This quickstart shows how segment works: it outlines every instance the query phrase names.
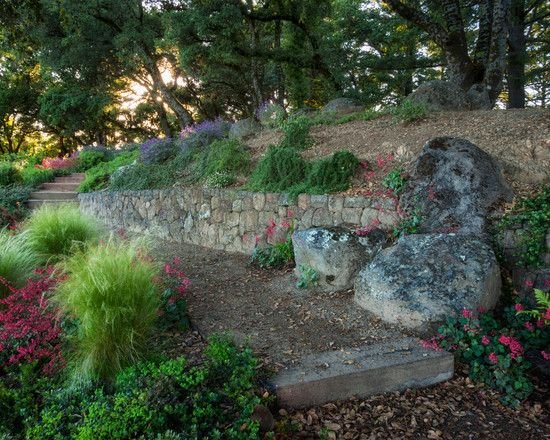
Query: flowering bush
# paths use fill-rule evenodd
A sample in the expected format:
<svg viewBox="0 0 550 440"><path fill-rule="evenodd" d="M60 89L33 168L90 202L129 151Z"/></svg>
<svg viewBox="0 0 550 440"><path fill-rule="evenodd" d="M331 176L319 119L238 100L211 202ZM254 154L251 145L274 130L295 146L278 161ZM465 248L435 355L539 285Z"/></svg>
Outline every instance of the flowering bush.
<svg viewBox="0 0 550 440"><path fill-rule="evenodd" d="M52 276L53 269L36 270L37 278L28 280L26 285L20 289L16 289L8 285L4 279L0 277L0 283L8 286L11 292L9 296L0 301L0 351L0 366L14 365L37 362L45 374L52 375L64 364L61 348L60 339L61 330L57 319L56 311L49 306L48 295L60 280Z"/></svg>
<svg viewBox="0 0 550 440"><path fill-rule="evenodd" d="M163 317L163 323L167 325L176 325L180 330L184 330L188 328L189 323L187 315L187 308L185 298L185 294L190 283L189 279L182 270L182 262L180 258L174 257L171 263L165 263L163 270L162 282L164 289L161 294L161 305L160 309Z"/></svg>
<svg viewBox="0 0 550 440"><path fill-rule="evenodd" d="M228 134L230 126L228 122L224 121L220 118L213 120L206 120L202 122L193 124L187 127L180 133L180 137L183 141L181 144L181 151L187 151L196 148L201 148L207 146L215 140L224 138Z"/></svg>
<svg viewBox="0 0 550 440"><path fill-rule="evenodd" d="M74 157L69 157L67 158L44 158L40 165L35 165L35 168L58 170L66 170L75 167L77 164L77 159Z"/></svg>
<svg viewBox="0 0 550 440"><path fill-rule="evenodd" d="M173 139L169 138L159 139L155 138L145 141L140 147L140 152L142 161L147 164L158 163L164 162L176 156L179 150L179 147Z"/></svg>
<svg viewBox="0 0 550 440"><path fill-rule="evenodd" d="M294 263L294 252L292 240L292 235L294 228L292 217L292 211L287 211L287 217L278 224L271 218L265 230L265 235L268 240L274 243L266 246L257 246L261 240L261 237L256 237L256 241L257 245L252 255L252 263L253 263L264 269L269 268L280 268Z"/></svg>
<svg viewBox="0 0 550 440"><path fill-rule="evenodd" d="M448 349L456 352L460 359L469 366L469 374L472 379L486 384L502 392L504 404L514 405L528 396L533 390L533 385L528 375L531 364L527 358L534 356L545 358L550 340L550 334L547 327L548 321L536 320L529 315L519 313L525 308L521 303L506 309L501 320L497 320L492 313L483 312L475 313L465 308L459 318L449 318L446 324L439 329L439 335L423 344L428 347Z"/></svg>

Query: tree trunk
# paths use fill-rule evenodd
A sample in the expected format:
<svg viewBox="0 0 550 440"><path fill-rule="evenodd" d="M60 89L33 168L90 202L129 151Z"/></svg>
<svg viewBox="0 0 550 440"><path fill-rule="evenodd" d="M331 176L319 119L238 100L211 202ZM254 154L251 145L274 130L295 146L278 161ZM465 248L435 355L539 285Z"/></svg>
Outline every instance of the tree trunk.
<svg viewBox="0 0 550 440"><path fill-rule="evenodd" d="M508 44L509 45L508 60L508 90L509 94L507 108L525 108L525 75L526 53L526 38L524 33L525 25L525 0L512 0L510 19L510 24Z"/></svg>
<svg viewBox="0 0 550 440"><path fill-rule="evenodd" d="M276 79L277 83L276 98L276 103L284 109L285 88L283 67L281 62L276 61ZM282 23L280 19L275 22L275 32L274 47L277 52L280 51L281 45L282 27Z"/></svg>
<svg viewBox="0 0 550 440"><path fill-rule="evenodd" d="M158 107L158 111L157 111L159 118L160 124L162 131L167 138L171 137L171 130L168 121L167 114L161 102Z"/></svg>
<svg viewBox="0 0 550 440"><path fill-rule="evenodd" d="M253 106L255 110L259 108L263 101L262 90L261 91L260 68L258 59L252 56L250 63L251 76L253 96ZM250 45L252 55L253 54L257 53L258 47L258 33L254 18L248 17L247 19L249 31L251 36ZM247 0L248 8L252 11L254 6L252 0Z"/></svg>

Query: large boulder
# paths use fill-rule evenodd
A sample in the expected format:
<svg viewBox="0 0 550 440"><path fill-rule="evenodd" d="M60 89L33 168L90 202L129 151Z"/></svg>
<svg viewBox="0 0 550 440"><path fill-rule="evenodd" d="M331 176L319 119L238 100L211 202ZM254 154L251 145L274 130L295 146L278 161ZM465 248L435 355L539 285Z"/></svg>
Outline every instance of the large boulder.
<svg viewBox="0 0 550 440"><path fill-rule="evenodd" d="M379 316L382 320L421 332L432 330L448 316L456 315L464 308L475 311L480 308L490 309L496 305L500 292L501 282L499 266L492 250L488 244L476 239L454 234L427 234L405 236L400 238L395 246L385 249L378 253L370 263L360 271L355 283L355 301L362 307Z"/></svg>
<svg viewBox="0 0 550 440"><path fill-rule="evenodd" d="M261 130L261 124L253 118L248 118L237 121L231 125L229 133L229 138L239 139L243 139L251 136L257 133Z"/></svg>
<svg viewBox="0 0 550 440"><path fill-rule="evenodd" d="M419 231L424 233L443 232L453 232L479 234L486 230L486 217L494 205L501 201L510 201L513 195L511 190L505 182L500 167L491 156L467 140L459 138L441 137L430 140L424 145L423 150L416 161L414 169L406 190L400 200L400 205L409 212L417 211L422 219Z"/></svg>
<svg viewBox="0 0 550 440"><path fill-rule="evenodd" d="M467 91L463 90L457 85L451 82L440 80L434 80L423 83L412 93L406 98L416 103L424 105L429 112L447 111L488 110L492 109L492 104L487 89L481 84L475 84Z"/></svg>
<svg viewBox="0 0 550 440"><path fill-rule="evenodd" d="M440 80L433 80L421 84L414 92L409 95L407 99L416 103L424 105L429 112L463 110L469 110L470 108L465 92L458 86L451 82Z"/></svg>
<svg viewBox="0 0 550 440"><path fill-rule="evenodd" d="M348 98L338 98L330 101L323 107L322 111L325 113L335 113L338 115L344 115L358 112L364 110L364 106L356 100Z"/></svg>
<svg viewBox="0 0 550 440"><path fill-rule="evenodd" d="M318 227L293 232L292 236L295 258L297 275L299 276L304 268L313 268L319 276L318 282L320 287L330 290L338 290L352 287L357 273L362 266L372 259L375 254L382 248L386 241L385 233L376 229L365 237L358 237L346 228L340 227L330 227L326 228Z"/></svg>

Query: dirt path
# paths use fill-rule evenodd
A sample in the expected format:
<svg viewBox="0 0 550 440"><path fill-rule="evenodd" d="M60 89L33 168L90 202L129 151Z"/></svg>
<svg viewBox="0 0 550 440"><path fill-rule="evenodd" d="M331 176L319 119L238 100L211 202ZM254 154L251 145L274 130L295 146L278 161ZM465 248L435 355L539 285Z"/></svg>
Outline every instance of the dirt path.
<svg viewBox="0 0 550 440"><path fill-rule="evenodd" d="M177 244L164 242L157 247L156 254L163 261L168 261L174 256L180 257L184 263L185 270L192 282L188 292L188 307L192 322L204 336L219 331L231 331L238 340L248 340L258 355L274 365L289 361L310 353L358 346L400 337L402 333L395 328L384 324L378 319L354 304L352 291L328 293L312 289L299 289L295 286L296 280L291 270L283 271L265 271L252 267L247 256L216 251L189 244Z"/></svg>

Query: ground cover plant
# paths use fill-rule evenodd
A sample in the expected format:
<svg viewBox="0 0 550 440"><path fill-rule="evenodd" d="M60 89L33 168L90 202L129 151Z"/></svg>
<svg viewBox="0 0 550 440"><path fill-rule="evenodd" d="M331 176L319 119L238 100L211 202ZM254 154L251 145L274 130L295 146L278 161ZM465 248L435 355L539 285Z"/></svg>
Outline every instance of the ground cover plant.
<svg viewBox="0 0 550 440"><path fill-rule="evenodd" d="M99 163L86 171L85 178L79 186L78 191L81 192L88 192L100 190L106 188L109 184L110 177L123 167L126 167L135 162L139 155L137 150L133 151L123 151L115 155L114 160Z"/></svg>
<svg viewBox="0 0 550 440"><path fill-rule="evenodd" d="M44 205L37 209L24 225L27 240L30 247L42 261L56 262L78 250L88 243L96 242L100 236L100 227L93 218L81 214L78 207L67 204L66 205L54 206Z"/></svg>
<svg viewBox="0 0 550 440"><path fill-rule="evenodd" d="M445 325L440 328L437 336L430 341L427 346L446 349L456 352L460 360L468 365L470 377L475 381L484 383L502 393L502 401L508 405L515 406L531 394L534 388L529 374L534 361L550 362L550 334L548 327L550 323L550 311L545 294L539 291L536 295L540 302L538 309L534 308L531 313L524 313L530 306L520 303L505 308L501 316L497 315L493 312L464 310L458 318L450 317Z"/></svg>

